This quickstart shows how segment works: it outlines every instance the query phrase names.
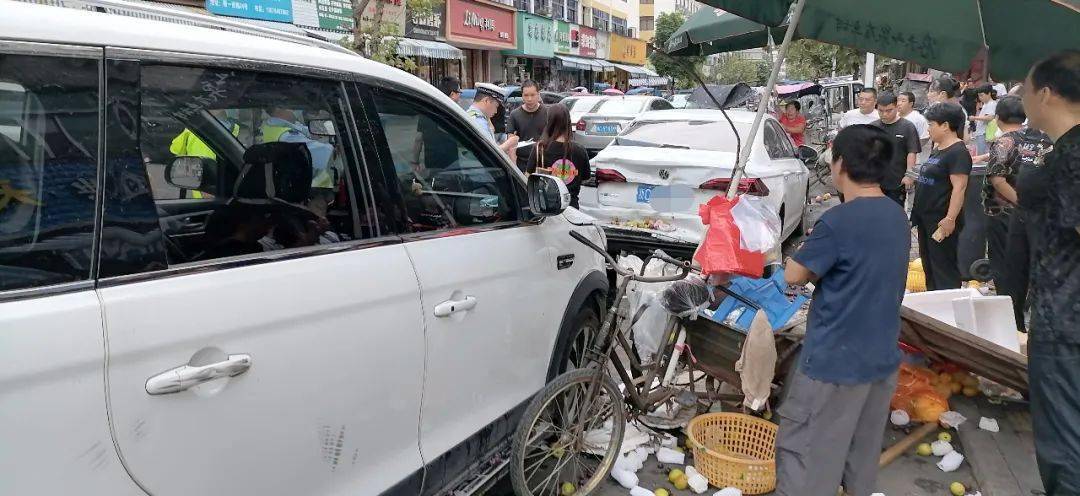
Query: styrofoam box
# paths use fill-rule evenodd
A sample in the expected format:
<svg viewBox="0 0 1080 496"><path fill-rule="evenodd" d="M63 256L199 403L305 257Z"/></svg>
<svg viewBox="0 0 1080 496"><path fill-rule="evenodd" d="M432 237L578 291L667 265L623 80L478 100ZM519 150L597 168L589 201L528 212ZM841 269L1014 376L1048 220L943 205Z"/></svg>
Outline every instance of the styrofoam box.
<svg viewBox="0 0 1080 496"><path fill-rule="evenodd" d="M952 303L957 323L957 327L996 344L1016 352L1020 353L1020 345L1017 333L1017 326L1010 296L981 296L979 297L954 299Z"/></svg>
<svg viewBox="0 0 1080 496"><path fill-rule="evenodd" d="M978 297L982 294L976 289L970 288L955 289L910 293L904 296L902 305L923 314L952 326L957 327L956 317L952 302L953 299Z"/></svg>

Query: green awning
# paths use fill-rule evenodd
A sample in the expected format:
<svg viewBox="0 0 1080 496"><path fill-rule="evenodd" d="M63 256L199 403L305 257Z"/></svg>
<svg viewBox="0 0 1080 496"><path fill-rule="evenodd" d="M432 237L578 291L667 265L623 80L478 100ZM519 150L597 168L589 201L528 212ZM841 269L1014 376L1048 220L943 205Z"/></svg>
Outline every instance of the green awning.
<svg viewBox="0 0 1080 496"><path fill-rule="evenodd" d="M767 46L770 31L777 42L783 38L786 27L768 28L761 24L715 8L705 7L693 15L669 38L665 48L668 54L689 56L733 52Z"/></svg>

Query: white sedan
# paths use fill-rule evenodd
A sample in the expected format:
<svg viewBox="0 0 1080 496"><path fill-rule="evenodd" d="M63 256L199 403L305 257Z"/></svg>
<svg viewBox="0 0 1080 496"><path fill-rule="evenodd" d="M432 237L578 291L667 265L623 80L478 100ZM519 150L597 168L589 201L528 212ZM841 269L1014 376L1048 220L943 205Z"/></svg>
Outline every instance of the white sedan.
<svg viewBox="0 0 1080 496"><path fill-rule="evenodd" d="M580 194L580 209L607 226L649 231L692 245L700 244L706 229L698 214L698 205L726 192L737 158L737 137L721 111L708 109L648 111L640 115L608 146L591 161L595 180L582 187ZM775 119L768 116L754 142L740 191L764 196L783 221L782 240L800 229L807 196L809 173L792 141ZM745 110L727 110L742 141L748 134L755 114Z"/></svg>

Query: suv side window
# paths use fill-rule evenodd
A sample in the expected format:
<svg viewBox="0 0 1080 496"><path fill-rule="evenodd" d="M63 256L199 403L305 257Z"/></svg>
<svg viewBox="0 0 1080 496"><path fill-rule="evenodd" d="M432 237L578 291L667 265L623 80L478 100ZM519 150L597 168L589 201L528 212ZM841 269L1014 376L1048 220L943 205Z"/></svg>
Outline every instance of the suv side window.
<svg viewBox="0 0 1080 496"><path fill-rule="evenodd" d="M88 58L0 54L0 291L26 288L86 280L91 277L91 255L94 229L99 139L99 95L100 61Z"/></svg>
<svg viewBox="0 0 1080 496"><path fill-rule="evenodd" d="M780 152L779 158L792 158L797 156L793 142L789 134L775 121L768 121L769 127L773 128L775 135L777 136L779 152Z"/></svg>
<svg viewBox="0 0 1080 496"><path fill-rule="evenodd" d="M504 165L467 133L471 130L468 124L462 124L415 99L381 88L372 91L379 120L385 137L387 151L382 158L393 166L405 205L409 232L421 232L450 228L467 227L519 220L521 216L510 173Z"/></svg>
<svg viewBox="0 0 1080 496"><path fill-rule="evenodd" d="M352 128L347 122L347 105L340 83L302 77L226 69L143 64L141 70L140 147L166 243L169 265L368 238L374 236L376 223L365 196L356 193L363 183L356 173L358 157L346 144L354 142Z"/></svg>
<svg viewBox="0 0 1080 496"><path fill-rule="evenodd" d="M779 159L784 157L784 150L780 138L777 134L775 128L771 122L766 121L763 129L764 137L764 143L769 156L772 159Z"/></svg>

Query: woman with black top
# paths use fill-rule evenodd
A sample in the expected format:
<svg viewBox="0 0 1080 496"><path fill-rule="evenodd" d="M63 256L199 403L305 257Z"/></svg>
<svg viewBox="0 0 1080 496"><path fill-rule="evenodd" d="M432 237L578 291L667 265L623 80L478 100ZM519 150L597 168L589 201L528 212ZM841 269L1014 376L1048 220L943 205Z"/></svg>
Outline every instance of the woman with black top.
<svg viewBox="0 0 1080 496"><path fill-rule="evenodd" d="M917 230L919 247L928 290L952 289L961 287L961 274L958 264L958 243L962 222L961 213L972 165L971 157L962 139L966 121L962 107L953 103L941 103L928 109L925 116L929 123L929 135L935 145L935 149L922 168L912 210L911 219Z"/></svg>
<svg viewBox="0 0 1080 496"><path fill-rule="evenodd" d="M583 146L574 143L569 111L565 105L556 104L549 106L547 120L540 140L535 147L535 152L529 155L526 172L547 174L563 179L571 195L571 206L577 208L581 183L591 177L591 168L587 151Z"/></svg>

